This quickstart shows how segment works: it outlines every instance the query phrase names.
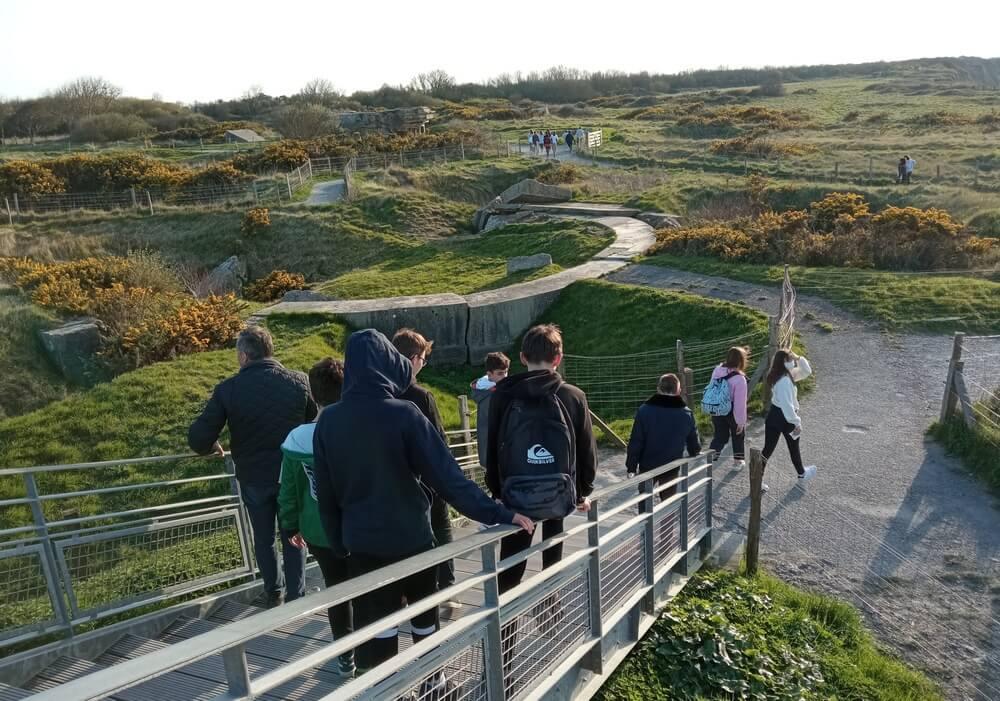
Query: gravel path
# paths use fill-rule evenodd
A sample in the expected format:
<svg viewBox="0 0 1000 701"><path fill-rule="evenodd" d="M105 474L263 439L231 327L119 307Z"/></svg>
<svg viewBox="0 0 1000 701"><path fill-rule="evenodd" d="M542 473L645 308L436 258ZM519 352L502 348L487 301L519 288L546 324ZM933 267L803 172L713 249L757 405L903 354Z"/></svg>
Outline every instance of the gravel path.
<svg viewBox="0 0 1000 701"><path fill-rule="evenodd" d="M762 556L767 567L791 583L817 588L852 601L864 614L882 642L929 672L953 699L1000 699L1000 561L1000 519L993 499L961 469L960 463L923 435L938 414L951 344L950 337L912 334L891 335L820 300L798 296L797 324L815 371L816 389L802 400L804 460L819 465L818 478L804 487L798 484L783 444L772 458L764 480L772 487L764 499ZM610 274L612 281L679 290L734 301L771 313L777 313L778 289L641 264ZM749 507L748 471L734 471L727 459L716 473L719 497L715 514L718 528L742 530ZM750 446L762 447L764 428L758 419L747 432ZM832 333L818 328L820 322L834 324Z"/></svg>

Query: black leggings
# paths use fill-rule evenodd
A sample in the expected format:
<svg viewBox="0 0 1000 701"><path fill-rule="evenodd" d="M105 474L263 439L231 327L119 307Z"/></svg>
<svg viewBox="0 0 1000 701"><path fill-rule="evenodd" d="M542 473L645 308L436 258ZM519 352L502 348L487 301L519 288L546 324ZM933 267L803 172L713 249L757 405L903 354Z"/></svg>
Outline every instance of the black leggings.
<svg viewBox="0 0 1000 701"><path fill-rule="evenodd" d="M349 577L347 559L336 557L330 548L315 545L307 542L308 549L315 559L321 570L326 588L348 581ZM338 640L353 632L353 609L351 601L328 608L328 617L334 640Z"/></svg>
<svg viewBox="0 0 1000 701"><path fill-rule="evenodd" d="M796 426L788 422L785 418L782 410L778 407L772 405L767 416L765 424L765 442L762 452L762 456L766 463L774 452L780 436L784 436L793 465L799 476L805 474L800 451L800 439L796 439L791 435Z"/></svg>
<svg viewBox="0 0 1000 701"><path fill-rule="evenodd" d="M745 455L745 432L737 432L738 426L734 417L732 410L727 416L711 416L714 430L714 435L709 448L717 453L721 451L731 438L733 445L733 454L734 460L743 460Z"/></svg>

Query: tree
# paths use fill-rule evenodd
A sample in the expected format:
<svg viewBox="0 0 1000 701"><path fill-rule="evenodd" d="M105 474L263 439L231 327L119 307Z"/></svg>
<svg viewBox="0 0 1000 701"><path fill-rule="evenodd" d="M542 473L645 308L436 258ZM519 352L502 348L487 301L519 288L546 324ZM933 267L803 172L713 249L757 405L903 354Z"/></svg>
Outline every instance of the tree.
<svg viewBox="0 0 1000 701"><path fill-rule="evenodd" d="M320 78L316 78L306 83L296 96L305 103L332 107L340 97L340 93L336 89L331 81Z"/></svg>
<svg viewBox="0 0 1000 701"><path fill-rule="evenodd" d="M54 129L59 121L51 98L41 98L22 102L8 120L13 133L24 136L29 136L34 145L36 136Z"/></svg>
<svg viewBox="0 0 1000 701"><path fill-rule="evenodd" d="M242 94L241 99L244 114L249 118L256 118L270 98L262 92L262 88L258 85L253 85Z"/></svg>
<svg viewBox="0 0 1000 701"><path fill-rule="evenodd" d="M7 127L7 122L17 109L17 103L13 100L7 100L0 98L0 146L4 145Z"/></svg>
<svg viewBox="0 0 1000 701"><path fill-rule="evenodd" d="M410 89L440 98L447 98L454 88L456 84L456 79L445 71L440 69L436 69L426 73L421 73L411 80Z"/></svg>
<svg viewBox="0 0 1000 701"><path fill-rule="evenodd" d="M785 95L785 88L782 79L782 75L780 71L775 70L768 73L764 76L758 89L760 95L768 97L779 97Z"/></svg>
<svg viewBox="0 0 1000 701"><path fill-rule="evenodd" d="M276 127L286 138L303 139L314 138L334 131L337 126L336 118L332 111L322 105L314 104L297 104L285 107L278 114L275 120Z"/></svg>
<svg viewBox="0 0 1000 701"><path fill-rule="evenodd" d="M87 77L79 78L61 87L53 96L59 104L60 109L68 121L74 122L84 117L111 111L122 94L121 88L100 77Z"/></svg>

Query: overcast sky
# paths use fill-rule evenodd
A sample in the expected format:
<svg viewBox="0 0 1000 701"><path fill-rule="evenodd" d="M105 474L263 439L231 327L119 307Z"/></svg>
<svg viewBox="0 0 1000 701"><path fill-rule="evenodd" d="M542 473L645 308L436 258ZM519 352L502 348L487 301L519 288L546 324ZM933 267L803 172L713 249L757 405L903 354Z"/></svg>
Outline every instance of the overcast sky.
<svg viewBox="0 0 1000 701"><path fill-rule="evenodd" d="M167 3L61 0L0 0L0 97L33 97L82 75L99 75L122 87L127 95L187 102L236 97L255 83L271 95L292 94L313 77L329 78L343 92L407 82L416 73L442 67L461 82L480 81L502 72L540 70L559 64L591 70L670 72L700 68L843 63L939 56L1000 56L1000 3L996 0L954 0L931 3L920 0L846 0L822 3L799 0L638 1L489 3L476 0L369 1L247 0L237 3L179 0Z"/></svg>

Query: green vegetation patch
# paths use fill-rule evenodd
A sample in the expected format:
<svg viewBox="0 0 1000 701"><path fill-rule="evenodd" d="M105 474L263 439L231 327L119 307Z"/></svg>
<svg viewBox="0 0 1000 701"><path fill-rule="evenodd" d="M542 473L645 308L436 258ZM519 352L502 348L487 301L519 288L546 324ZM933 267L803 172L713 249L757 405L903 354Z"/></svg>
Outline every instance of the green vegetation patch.
<svg viewBox="0 0 1000 701"><path fill-rule="evenodd" d="M943 423L935 423L929 430L930 435L942 443L949 452L959 456L967 468L978 477L996 494L1000 494L1000 430L987 425L985 420L979 421L974 428L969 428L961 418L954 417ZM995 413L1000 409L1000 402L993 402L994 408L983 406L984 414L987 409ZM990 418L990 414L985 415Z"/></svg>
<svg viewBox="0 0 1000 701"><path fill-rule="evenodd" d="M390 249L375 265L347 273L321 286L320 291L342 298L366 298L446 292L466 294L542 277L585 262L613 241L614 234L600 225L571 221L565 222L512 225L473 239L438 244L426 243L412 243ZM542 253L552 254L553 266L507 275L507 258Z"/></svg>
<svg viewBox="0 0 1000 701"><path fill-rule="evenodd" d="M930 679L880 650L852 607L834 599L800 591L766 575L750 580L731 572L716 571L698 573L670 604L665 613L595 697L600 701L761 699L795 701L854 699L869 701L925 701L944 698Z"/></svg>
<svg viewBox="0 0 1000 701"><path fill-rule="evenodd" d="M66 382L47 359L38 337L38 332L52 327L55 323L54 316L25 301L14 290L0 289L0 328L3 332L0 336L0 418L22 414L65 396L68 389Z"/></svg>

